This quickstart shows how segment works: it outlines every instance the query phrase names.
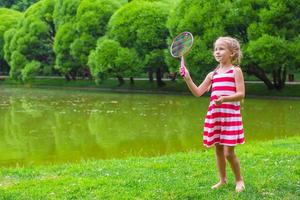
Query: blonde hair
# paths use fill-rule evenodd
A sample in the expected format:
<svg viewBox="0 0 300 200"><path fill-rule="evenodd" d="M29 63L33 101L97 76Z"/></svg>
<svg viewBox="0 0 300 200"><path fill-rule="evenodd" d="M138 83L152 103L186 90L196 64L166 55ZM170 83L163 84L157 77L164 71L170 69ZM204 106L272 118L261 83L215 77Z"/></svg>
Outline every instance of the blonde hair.
<svg viewBox="0 0 300 200"><path fill-rule="evenodd" d="M214 47L217 41L221 41L224 42L227 47L231 52L232 50L233 55L231 60L233 64L235 64L240 65L242 57L242 52L241 50L239 41L237 39L227 36L225 37L220 37L215 41L214 45Z"/></svg>

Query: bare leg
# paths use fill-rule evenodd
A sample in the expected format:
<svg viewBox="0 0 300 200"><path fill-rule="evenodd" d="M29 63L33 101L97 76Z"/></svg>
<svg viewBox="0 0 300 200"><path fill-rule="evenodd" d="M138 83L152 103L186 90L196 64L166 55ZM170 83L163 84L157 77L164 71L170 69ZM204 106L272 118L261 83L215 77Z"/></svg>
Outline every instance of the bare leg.
<svg viewBox="0 0 300 200"><path fill-rule="evenodd" d="M235 176L236 186L236 191L239 192L243 191L245 188L244 182L242 177L241 175L240 168L240 164L238 159L236 155L235 156L234 147L232 146L225 146L224 149L224 153L226 158L230 164L233 172Z"/></svg>
<svg viewBox="0 0 300 200"><path fill-rule="evenodd" d="M211 187L212 189L216 189L227 183L226 176L226 160L224 154L224 146L222 145L217 144L215 145L216 153L216 160L217 166L219 173L220 181L216 184Z"/></svg>

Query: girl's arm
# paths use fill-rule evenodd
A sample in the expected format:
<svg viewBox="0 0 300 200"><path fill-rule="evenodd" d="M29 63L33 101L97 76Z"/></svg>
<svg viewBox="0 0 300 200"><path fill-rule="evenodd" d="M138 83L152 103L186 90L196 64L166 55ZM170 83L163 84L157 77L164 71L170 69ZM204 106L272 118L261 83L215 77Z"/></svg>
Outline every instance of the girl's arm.
<svg viewBox="0 0 300 200"><path fill-rule="evenodd" d="M234 67L235 75L236 93L232 95L228 96L222 96L215 100L216 105L219 105L223 103L224 102L229 102L238 101L242 100L245 96L245 88L243 75L242 70L238 67L236 67L235 69Z"/></svg>
<svg viewBox="0 0 300 200"><path fill-rule="evenodd" d="M185 67L185 76L183 77L188 87L194 96L199 97L201 96L210 89L211 83L212 73L214 72L210 72L206 77L204 81L198 86L197 87L190 76L189 72L188 72Z"/></svg>

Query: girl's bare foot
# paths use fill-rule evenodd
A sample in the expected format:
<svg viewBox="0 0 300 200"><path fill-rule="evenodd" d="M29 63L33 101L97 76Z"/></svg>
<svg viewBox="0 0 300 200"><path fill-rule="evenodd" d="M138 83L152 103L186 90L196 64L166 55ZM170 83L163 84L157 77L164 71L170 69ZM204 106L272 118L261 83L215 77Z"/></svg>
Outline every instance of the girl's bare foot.
<svg viewBox="0 0 300 200"><path fill-rule="evenodd" d="M237 181L236 184L236 192L238 192L238 193L243 191L244 189L245 191L245 186L243 181Z"/></svg>
<svg viewBox="0 0 300 200"><path fill-rule="evenodd" d="M219 181L219 182L211 187L211 189L217 189L226 184L227 184L227 181Z"/></svg>

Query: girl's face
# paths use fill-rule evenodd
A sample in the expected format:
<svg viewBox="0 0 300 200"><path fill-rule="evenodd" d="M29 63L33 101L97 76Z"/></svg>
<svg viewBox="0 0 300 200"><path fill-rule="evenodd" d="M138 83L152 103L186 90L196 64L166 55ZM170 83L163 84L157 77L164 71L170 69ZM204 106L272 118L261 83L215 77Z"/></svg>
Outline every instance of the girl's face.
<svg viewBox="0 0 300 200"><path fill-rule="evenodd" d="M222 64L232 63L231 62L232 54L233 54L228 48L225 42L221 41L222 40L217 40L215 44L214 51L213 53L216 60L218 62Z"/></svg>

